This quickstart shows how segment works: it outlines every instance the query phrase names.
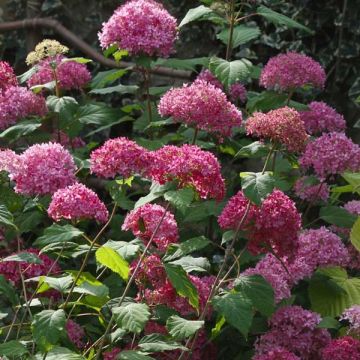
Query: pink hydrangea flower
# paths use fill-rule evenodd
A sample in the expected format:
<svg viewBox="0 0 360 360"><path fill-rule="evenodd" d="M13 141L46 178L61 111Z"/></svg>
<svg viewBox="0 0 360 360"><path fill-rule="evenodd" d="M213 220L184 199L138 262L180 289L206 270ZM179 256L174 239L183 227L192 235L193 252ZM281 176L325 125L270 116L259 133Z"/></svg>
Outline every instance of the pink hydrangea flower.
<svg viewBox="0 0 360 360"><path fill-rule="evenodd" d="M122 226L122 230L131 230L136 237L138 237L147 244L153 235L160 222L161 224L153 239L153 244L161 251L165 251L170 244L178 242L179 237L177 224L173 214L170 212L165 210L162 206L154 204L146 204L133 210L129 213L127 215Z"/></svg>
<svg viewBox="0 0 360 360"><path fill-rule="evenodd" d="M313 168L316 174L321 180L325 180L327 176L331 175L340 174L346 171L351 171L355 172L360 170L360 146L354 143L342 133L333 132L331 133L323 134L322 136L307 144L305 151L299 160L301 166L305 169Z"/></svg>
<svg viewBox="0 0 360 360"><path fill-rule="evenodd" d="M302 120L299 113L295 110L286 106L282 108L271 111L265 114L260 112L256 112L247 120L246 125L247 134L253 136L259 137L261 139L268 139L276 143L284 145L288 151L295 152L301 152L305 147L308 137Z"/></svg>
<svg viewBox="0 0 360 360"><path fill-rule="evenodd" d="M75 173L76 167L73 159L70 153L59 144L53 143L44 143L42 144L36 144L30 147L19 156L19 165L15 171L10 173L10 177L16 184L15 191L25 195L39 195L52 194L58 190L76 182Z"/></svg>
<svg viewBox="0 0 360 360"><path fill-rule="evenodd" d="M61 131L56 131L52 133L51 141L53 142L57 142L66 148L71 149L75 149L83 147L87 144L85 142L81 137L77 137L71 138L64 132L60 130Z"/></svg>
<svg viewBox="0 0 360 360"><path fill-rule="evenodd" d="M85 339L85 332L83 328L78 324L72 320L70 318L66 323L66 327L67 335L70 341L79 349L83 349L85 346L84 337Z"/></svg>
<svg viewBox="0 0 360 360"><path fill-rule="evenodd" d="M63 219L73 220L94 219L104 224L108 220L109 214L105 204L101 201L96 193L88 188L84 184L77 183L58 190L53 195L48 210L48 215L56 221Z"/></svg>
<svg viewBox="0 0 360 360"><path fill-rule="evenodd" d="M107 178L113 178L117 176L122 176L123 178L127 178L135 174L142 174L146 173L151 162L151 155L149 151L135 143L135 142L124 137L121 137L113 139L107 140L102 146L95 150L90 155L91 172L99 176Z"/></svg>
<svg viewBox="0 0 360 360"><path fill-rule="evenodd" d="M4 262L0 262L0 275L3 275L8 281L12 282L15 286L20 286L21 278L19 270L19 265L25 280L40 276L45 275L51 270L50 274L55 274L60 273L61 269L59 265L53 260L45 254L39 254L40 252L38 249L30 248L19 253L29 253L38 256L42 262L41 264L30 264L26 262L8 261Z"/></svg>
<svg viewBox="0 0 360 360"><path fill-rule="evenodd" d="M327 330L316 328L321 319L320 315L308 310L303 309L299 306L284 306L277 310L270 320L270 331L261 336L255 347L257 354L265 354L275 348L280 347L285 349L291 352L305 360L320 360L319 356L321 351L330 341L331 337Z"/></svg>
<svg viewBox="0 0 360 360"><path fill-rule="evenodd" d="M1 92L12 86L18 86L18 82L13 68L8 63L4 61L0 61L0 92Z"/></svg>
<svg viewBox="0 0 360 360"><path fill-rule="evenodd" d="M10 173L14 172L18 169L20 162L19 155L18 155L13 151L9 149L4 149L6 150L0 150L0 171L5 171Z"/></svg>
<svg viewBox="0 0 360 360"><path fill-rule="evenodd" d="M349 261L347 265L350 269L360 270L360 253L350 242L347 246L347 248L349 255Z"/></svg>
<svg viewBox="0 0 360 360"><path fill-rule="evenodd" d="M261 72L260 81L260 85L264 86L267 89L272 89L282 91L291 91L297 88L300 88L306 85L310 85L314 87L322 89L324 86L326 79L326 75L324 70L320 64L311 58L305 55L293 52L289 52L285 54L280 54L270 59Z"/></svg>
<svg viewBox="0 0 360 360"><path fill-rule="evenodd" d="M348 202L342 207L352 214L359 216L360 216L360 200L353 200Z"/></svg>
<svg viewBox="0 0 360 360"><path fill-rule="evenodd" d="M50 82L55 81L54 71L51 64L54 63L56 67L56 78L61 89L67 90L83 88L91 79L91 75L86 65L73 61L64 61L68 58L62 55L58 55L54 58L48 58L37 63L38 68L37 72L31 76L27 83L29 87L37 85L42 85Z"/></svg>
<svg viewBox="0 0 360 360"><path fill-rule="evenodd" d="M325 182L321 183L313 183L309 178L305 176L298 179L294 186L295 193L299 198L303 200L307 200L308 202L327 201L329 197L329 186Z"/></svg>
<svg viewBox="0 0 360 360"><path fill-rule="evenodd" d="M29 116L43 116L46 114L47 110L45 99L41 96L35 94L26 88L17 86L8 86L0 95L0 130L3 130L14 124L19 120Z"/></svg>
<svg viewBox="0 0 360 360"><path fill-rule="evenodd" d="M240 83L235 83L231 85L229 89L229 97L232 102L237 103L237 102L241 103L245 103L247 98L247 91L244 85Z"/></svg>
<svg viewBox="0 0 360 360"><path fill-rule="evenodd" d="M117 360L118 356L121 352L121 349L117 347L116 347L112 349L112 350L104 352L103 355L103 359L106 360Z"/></svg>
<svg viewBox="0 0 360 360"><path fill-rule="evenodd" d="M354 305L349 308L345 310L342 314L340 318L340 322L345 320L349 322L349 332L357 336L360 335L360 305Z"/></svg>
<svg viewBox="0 0 360 360"><path fill-rule="evenodd" d="M356 339L349 336L345 336L340 338L332 340L322 351L322 360L360 360L360 340Z"/></svg>
<svg viewBox="0 0 360 360"><path fill-rule="evenodd" d="M308 106L310 110L301 111L300 114L302 120L303 120L307 132L312 135L319 134L326 132L343 132L346 127L346 122L344 118L341 114L337 113L335 109L323 102L319 102L313 101Z"/></svg>
<svg viewBox="0 0 360 360"><path fill-rule="evenodd" d="M170 116L177 122L183 122L189 126L193 126L206 131L216 133L222 136L230 136L233 128L241 126L242 118L241 112L232 104L228 101L226 95L222 90L207 82L203 81L196 81L191 84L185 84L183 87L170 89L159 101L158 110L161 116L165 117Z"/></svg>
<svg viewBox="0 0 360 360"><path fill-rule="evenodd" d="M131 0L118 8L106 23L103 23L102 31L98 34L101 46L105 48L115 44L121 49L127 50L130 54L135 55L145 54L151 56L159 56L168 57L173 51L174 45L178 32L176 19L170 15L162 5L152 0Z"/></svg>
<svg viewBox="0 0 360 360"><path fill-rule="evenodd" d="M223 86L221 82L212 74L210 70L206 69L205 69L201 71L197 77L196 76L195 82L201 81L206 82L214 86L215 87L223 90Z"/></svg>
<svg viewBox="0 0 360 360"><path fill-rule="evenodd" d="M301 360L300 357L296 356L294 353L290 352L285 349L280 347L276 347L265 354L258 355L254 357L253 356L253 360Z"/></svg>
<svg viewBox="0 0 360 360"><path fill-rule="evenodd" d="M197 146L193 145L184 145L180 147L167 145L154 152L152 162L150 169L150 177L157 182L161 184L176 180L178 183L179 188L190 187L196 190L199 196L204 199L213 198L220 200L224 197L225 191L225 185L224 180L221 175L221 170L220 165L216 157L210 152L202 150Z"/></svg>

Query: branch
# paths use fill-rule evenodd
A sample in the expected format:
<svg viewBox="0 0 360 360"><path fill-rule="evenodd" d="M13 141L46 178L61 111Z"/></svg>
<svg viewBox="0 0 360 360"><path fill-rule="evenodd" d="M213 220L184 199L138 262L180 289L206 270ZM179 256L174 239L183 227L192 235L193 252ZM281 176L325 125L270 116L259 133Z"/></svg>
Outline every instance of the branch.
<svg viewBox="0 0 360 360"><path fill-rule="evenodd" d="M123 68L134 67L135 63L120 61L119 63L105 57L76 35L71 31L66 28L58 21L50 18L34 18L30 19L0 23L0 33L3 32L24 29L44 28L48 28L59 34L60 36L74 47L78 49L92 59L107 67L114 68ZM151 70L153 74L177 78L186 79L190 79L191 71L177 70L160 66L158 66Z"/></svg>

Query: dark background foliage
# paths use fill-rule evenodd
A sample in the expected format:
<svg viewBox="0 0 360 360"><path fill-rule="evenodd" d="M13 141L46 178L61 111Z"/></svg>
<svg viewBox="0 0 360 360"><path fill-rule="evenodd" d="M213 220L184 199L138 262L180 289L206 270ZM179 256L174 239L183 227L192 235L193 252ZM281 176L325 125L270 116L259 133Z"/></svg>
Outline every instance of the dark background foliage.
<svg viewBox="0 0 360 360"><path fill-rule="evenodd" d="M244 46L234 57L247 57L255 63L264 64L272 55L289 50L303 52L315 58L325 66L328 76L326 90L318 99L325 100L346 116L352 138L359 139L360 135L359 126L360 108L354 100L360 96L360 0L332 0L328 1L298 0L291 1L277 0L264 0L259 2L296 20L312 29L315 35L301 35L297 32L271 25L257 19L255 20L264 32L261 38L253 43L250 48ZM95 48L100 48L96 37L102 22L107 20L112 13L123 1L109 0L4 0L0 2L1 15L3 22L35 17L51 17L56 19ZM224 55L225 48L216 38L216 26L208 22L198 22L183 28L178 45L177 58L187 58L214 55ZM2 58L16 65L18 72L24 70L24 59L28 50L44 36L60 38L47 30L33 32L20 30L15 32L8 32L0 35L0 53ZM163 0L164 4L179 20L185 15L188 9L198 6L201 2L192 0Z"/></svg>

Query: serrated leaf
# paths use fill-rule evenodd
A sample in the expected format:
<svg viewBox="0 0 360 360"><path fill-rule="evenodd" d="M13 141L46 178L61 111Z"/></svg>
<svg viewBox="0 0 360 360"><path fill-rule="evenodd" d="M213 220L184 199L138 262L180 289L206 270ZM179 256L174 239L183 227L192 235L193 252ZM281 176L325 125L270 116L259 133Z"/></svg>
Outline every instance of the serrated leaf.
<svg viewBox="0 0 360 360"><path fill-rule="evenodd" d="M236 153L235 158L239 157L252 158L260 158L264 156L268 153L268 149L263 143L259 141L256 141L252 143L243 147Z"/></svg>
<svg viewBox="0 0 360 360"><path fill-rule="evenodd" d="M98 72L93 78L90 85L92 89L101 88L102 88L107 85L112 83L127 73L128 69L114 69L112 70Z"/></svg>
<svg viewBox="0 0 360 360"><path fill-rule="evenodd" d="M155 333L150 335L145 336L139 341L138 345L143 351L148 352L155 352L170 351L178 349L181 350L187 351L188 349L180 344L172 340L165 337L164 335Z"/></svg>
<svg viewBox="0 0 360 360"><path fill-rule="evenodd" d="M189 302L195 309L199 310L199 298L196 287L192 283L188 277L185 271L181 266L168 263L164 263L164 267L168 278L175 289L178 295L187 298Z"/></svg>
<svg viewBox="0 0 360 360"><path fill-rule="evenodd" d="M82 235L83 233L82 231L76 228L71 225L62 225L54 224L44 230L44 234L40 237L35 240L34 245L41 247L44 247L45 245L57 243L62 243L67 242L76 238Z"/></svg>
<svg viewBox="0 0 360 360"><path fill-rule="evenodd" d="M41 122L37 119L29 119L31 120L26 120L18 123L8 128L2 132L0 134L0 138L4 138L6 139L11 143L19 139L20 137L25 136L30 134L40 127L41 127Z"/></svg>
<svg viewBox="0 0 360 360"><path fill-rule="evenodd" d="M235 27L234 26L233 33L232 44L232 48L235 48L259 37L261 33L259 27L255 26L244 25L240 25ZM229 29L225 29L218 33L216 37L220 40L226 45L228 44L229 38Z"/></svg>
<svg viewBox="0 0 360 360"><path fill-rule="evenodd" d="M196 68L200 65L204 67L208 65L209 61L209 57L200 57L202 58L180 59L175 58L163 59L159 59L154 63L155 67L156 65L178 69L183 70L196 71Z"/></svg>
<svg viewBox="0 0 360 360"><path fill-rule="evenodd" d="M325 316L320 322L317 326L317 328L334 329L338 329L340 325L340 323L335 318L327 316Z"/></svg>
<svg viewBox="0 0 360 360"><path fill-rule="evenodd" d="M208 259L204 257L199 257L185 256L171 262L172 263L170 264L179 265L188 273L195 271L198 272L207 272L209 271L211 266L209 261Z"/></svg>
<svg viewBox="0 0 360 360"><path fill-rule="evenodd" d="M94 89L89 92L89 93L94 94L103 94L101 95L113 93L126 94L134 94L139 88L138 86L134 85L125 85L119 84L119 85L103 88L98 89Z"/></svg>
<svg viewBox="0 0 360 360"><path fill-rule="evenodd" d="M28 351L26 347L21 343L20 342L15 340L12 340L7 342L0 344L0 355L5 356L13 357L18 356L20 357L28 353Z"/></svg>
<svg viewBox="0 0 360 360"><path fill-rule="evenodd" d="M17 229L16 225L14 223L14 219L12 214L7 208L5 205L0 205L0 224L11 227L15 229Z"/></svg>
<svg viewBox="0 0 360 360"><path fill-rule="evenodd" d="M269 317L273 312L275 308L274 291L270 284L261 276L257 275L252 275L250 276L241 276L235 279L234 284L234 288L243 295L247 297L252 303L254 307L264 315Z"/></svg>
<svg viewBox="0 0 360 360"><path fill-rule="evenodd" d="M270 110L276 109L284 106L287 100L287 95L282 93L278 93L274 91L264 91L260 93L248 92L248 100L246 106L249 113L254 113L252 112L259 111L266 112Z"/></svg>
<svg viewBox="0 0 360 360"><path fill-rule="evenodd" d="M118 359L123 360L153 360L155 359L147 355L141 353L137 351L129 350L124 350L126 351L121 351L121 353L119 355Z"/></svg>
<svg viewBox="0 0 360 360"><path fill-rule="evenodd" d="M5 262L12 261L19 262L23 262L31 264L41 264L43 263L41 259L37 256L35 254L24 251L24 252L19 253L14 255L9 256L1 260L1 261Z"/></svg>
<svg viewBox="0 0 360 360"><path fill-rule="evenodd" d="M78 105L77 100L72 97L67 96L59 97L53 95L49 96L48 95L46 102L49 109L51 111L56 113L60 113L60 111L68 106L77 105Z"/></svg>
<svg viewBox="0 0 360 360"><path fill-rule="evenodd" d="M80 285L75 287L73 291L77 293L85 294L95 296L99 298L107 297L109 293L109 288L105 285L102 284L98 285L90 284L89 282L85 281L80 284Z"/></svg>
<svg viewBox="0 0 360 360"><path fill-rule="evenodd" d="M175 315L169 318L166 323L166 326L168 330L170 335L177 340L181 340L186 339L193 335L200 329L204 326L204 321L190 320L185 319Z"/></svg>
<svg viewBox="0 0 360 360"><path fill-rule="evenodd" d="M114 272L118 274L122 279L127 280L128 279L130 270L129 265L126 260L124 260L120 254L113 249L109 247L103 246L97 250L95 254L97 262L112 270Z"/></svg>
<svg viewBox="0 0 360 360"><path fill-rule="evenodd" d="M210 59L209 68L210 70L225 87L228 88L233 84L242 81L246 80L249 76L251 71L252 64L249 60L245 59L230 61L215 57Z"/></svg>
<svg viewBox="0 0 360 360"><path fill-rule="evenodd" d="M358 217L351 230L350 234L350 238L351 242L355 248L359 251L360 251L360 217Z"/></svg>
<svg viewBox="0 0 360 360"><path fill-rule="evenodd" d="M125 330L135 333L139 334L144 328L150 317L150 313L149 308L146 304L140 303L128 303L118 307L112 309L113 313L115 316L115 320L119 327Z"/></svg>
<svg viewBox="0 0 360 360"><path fill-rule="evenodd" d="M46 355L46 360L85 360L85 358L81 355L74 352L66 348L60 347L56 347L49 351ZM37 360L43 360L44 358L44 354L37 354L35 358Z"/></svg>
<svg viewBox="0 0 360 360"><path fill-rule="evenodd" d="M327 207L322 207L320 210L319 217L323 220L331 224L342 227L347 228L351 228L357 219L357 216L354 215L348 212L346 209L335 206L325 206Z"/></svg>
<svg viewBox="0 0 360 360"><path fill-rule="evenodd" d="M253 312L253 306L251 301L239 293L227 293L226 295L220 296L215 297L212 301L213 306L218 313L223 316L227 322L241 332L245 338L246 338L252 323L254 313Z"/></svg>
<svg viewBox="0 0 360 360"><path fill-rule="evenodd" d="M186 188L182 189L173 191L169 191L164 194L164 199L169 202L176 208L184 214L191 203L193 201L195 194L193 190L189 188Z"/></svg>
<svg viewBox="0 0 360 360"><path fill-rule="evenodd" d="M260 205L265 198L273 191L275 184L275 180L273 176L268 172L263 173L247 173L247 177L242 177L241 181L242 189L246 197L254 203Z"/></svg>
<svg viewBox="0 0 360 360"><path fill-rule="evenodd" d="M38 71L39 67L36 65L35 65L24 73L18 76L17 77L18 80L20 84L24 83L28 80Z"/></svg>
<svg viewBox="0 0 360 360"><path fill-rule="evenodd" d="M62 293L69 289L73 281L73 280L72 276L65 276L57 278L53 277L40 276L39 281L39 288L37 292L41 293L48 290L50 288L54 289Z"/></svg>
<svg viewBox="0 0 360 360"><path fill-rule="evenodd" d="M197 7L189 10L188 11L184 18L182 20L179 25L179 28L191 22L198 20L202 18L206 15L213 13L213 12L210 8L203 6L205 5L201 5Z"/></svg>
<svg viewBox="0 0 360 360"><path fill-rule="evenodd" d="M17 294L12 284L7 281L3 275L0 275L0 294L2 294L4 296L14 305L18 303L18 299Z"/></svg>

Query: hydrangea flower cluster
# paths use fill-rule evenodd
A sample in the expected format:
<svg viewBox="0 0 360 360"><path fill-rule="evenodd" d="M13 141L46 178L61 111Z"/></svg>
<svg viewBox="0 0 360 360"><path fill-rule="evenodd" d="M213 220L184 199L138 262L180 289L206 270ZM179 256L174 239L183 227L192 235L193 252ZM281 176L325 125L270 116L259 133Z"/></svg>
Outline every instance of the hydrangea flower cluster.
<svg viewBox="0 0 360 360"><path fill-rule="evenodd" d="M57 80L60 88L66 90L79 89L85 86L91 79L91 75L85 64L82 64L75 61L67 61L67 58L62 55L57 55L56 57L44 59L37 64L38 68L37 72L33 74L27 82L29 87L45 84ZM54 73L54 67L56 72L56 80Z"/></svg>
<svg viewBox="0 0 360 360"><path fill-rule="evenodd" d="M10 173L14 173L18 168L20 164L20 160L18 155L13 151L8 149L4 150L0 150L0 171L5 171Z"/></svg>
<svg viewBox="0 0 360 360"><path fill-rule="evenodd" d="M88 188L84 184L77 183L58 190L52 195L52 199L48 209L48 215L56 221L63 219L75 221L86 219L94 219L104 224L108 220L109 214L105 204L101 201L96 193Z"/></svg>
<svg viewBox="0 0 360 360"><path fill-rule="evenodd" d="M84 337L85 339L85 332L83 328L78 324L72 320L70 319L66 322L66 326L67 335L70 341L79 349L83 349L85 346Z"/></svg>
<svg viewBox="0 0 360 360"><path fill-rule="evenodd" d="M259 137L261 139L268 139L275 143L278 143L284 145L288 151L295 152L301 152L305 147L308 136L306 133L303 121L302 121L299 113L293 109L288 107L284 107L279 109L273 110L265 114L260 112L256 112L247 120L246 125L247 134L253 136Z"/></svg>
<svg viewBox="0 0 360 360"><path fill-rule="evenodd" d="M183 122L190 126L194 126L205 131L217 133L222 136L230 136L233 128L241 126L242 118L241 112L232 104L228 101L226 95L222 90L207 82L198 80L191 84L185 84L183 87L170 89L161 99L157 109L162 117L171 116L175 122Z"/></svg>
<svg viewBox="0 0 360 360"><path fill-rule="evenodd" d="M131 230L135 236L140 238L146 245L153 236L153 244L155 244L160 251L166 251L167 247L172 243L176 243L179 237L177 224L173 214L170 212L165 210L162 206L154 204L146 204L133 210L127 215L122 226L122 230ZM161 224L156 233L155 231L161 221Z"/></svg>
<svg viewBox="0 0 360 360"><path fill-rule="evenodd" d="M82 138L78 137L70 138L66 133L61 130L60 131L56 131L51 134L51 141L53 142L57 142L66 148L71 149L75 149L80 148L85 146L86 144Z"/></svg>
<svg viewBox="0 0 360 360"><path fill-rule="evenodd" d="M353 335L357 336L360 335L360 305L354 305L349 308L345 310L342 314L340 318L340 322L345 320L349 322L349 332Z"/></svg>
<svg viewBox="0 0 360 360"><path fill-rule="evenodd" d="M305 125L306 130L309 134L313 135L320 134L326 132L343 132L346 127L346 122L344 118L341 114L337 113L335 109L323 102L312 101L308 106L309 110L300 111L300 115Z"/></svg>
<svg viewBox="0 0 360 360"><path fill-rule="evenodd" d="M292 91L297 88L300 88L306 85L310 85L314 87L322 89L324 87L326 79L326 75L324 70L318 62L305 55L293 52L289 52L285 54L280 54L270 59L261 72L260 81L260 85L264 86L266 89L270 89L282 91Z"/></svg>
<svg viewBox="0 0 360 360"><path fill-rule="evenodd" d="M353 200L348 202L342 207L352 214L359 216L360 216L360 200Z"/></svg>
<svg viewBox="0 0 360 360"><path fill-rule="evenodd" d="M240 83L234 83L236 84L232 84L229 89L229 97L232 102L237 103L237 102L241 103L245 103L247 98L247 91L244 85Z"/></svg>
<svg viewBox="0 0 360 360"><path fill-rule="evenodd" d="M223 86L221 82L214 76L210 70L206 69L203 69L198 75L195 80L195 82L206 82L214 86L215 87L223 90Z"/></svg>
<svg viewBox="0 0 360 360"><path fill-rule="evenodd" d="M293 353L283 348L279 347L274 349L273 349L268 352L265 354L258 355L253 358L253 360L302 360L297 356Z"/></svg>
<svg viewBox="0 0 360 360"><path fill-rule="evenodd" d="M117 347L116 347L111 350L104 352L103 355L104 360L116 360L121 351L121 349Z"/></svg>
<svg viewBox="0 0 360 360"><path fill-rule="evenodd" d="M360 340L356 339L349 336L345 336L340 338L332 340L322 351L322 356L321 360L360 360Z"/></svg>
<svg viewBox="0 0 360 360"><path fill-rule="evenodd" d="M30 116L43 116L46 114L47 110L45 99L41 96L35 94L26 88L18 86L9 86L0 93L0 130L3 130L16 123L20 119Z"/></svg>
<svg viewBox="0 0 360 360"><path fill-rule="evenodd" d="M18 86L18 82L13 68L10 65L10 64L4 61L0 61L0 93L5 90L9 87L14 86Z"/></svg>
<svg viewBox="0 0 360 360"><path fill-rule="evenodd" d="M295 184L294 187L295 194L301 199L310 202L324 201L325 202L329 199L329 186L325 182L319 183L318 182L314 184L311 178L305 176L298 179Z"/></svg>
<svg viewBox="0 0 360 360"><path fill-rule="evenodd" d="M168 57L173 51L175 41L178 33L176 19L170 15L162 5L153 0L131 0L118 8L106 23L103 23L102 31L98 34L101 46L105 48L115 44L121 49L126 49L131 55L140 55L145 54L151 56L159 56Z"/></svg>
<svg viewBox="0 0 360 360"><path fill-rule="evenodd" d="M179 188L190 187L196 190L199 196L204 199L212 198L220 200L224 197L225 189L224 179L221 177L220 165L216 157L210 152L202 150L197 146L193 145L184 145L180 147L171 145L167 145L154 152L150 169L150 177L157 182L161 184L176 180L178 183Z"/></svg>
<svg viewBox="0 0 360 360"><path fill-rule="evenodd" d="M70 153L62 146L56 143L45 143L32 145L18 157L20 163L13 172L10 172L10 177L16 184L15 191L25 195L39 195L52 194L58 190L76 182L75 175L76 166Z"/></svg>
<svg viewBox="0 0 360 360"><path fill-rule="evenodd" d="M324 134L320 137L308 143L304 152L299 161L301 166L305 169L313 168L314 172L321 180L325 180L327 176L340 174L346 171L351 171L355 172L360 170L360 146L354 143L342 133L333 132Z"/></svg>
<svg viewBox="0 0 360 360"><path fill-rule="evenodd" d="M90 155L90 168L92 173L105 178L112 178L119 176L127 178L135 174L141 174L146 173L151 161L151 155L149 151L138 145L135 142L124 137L121 137L113 139L107 140L102 146L95 150Z"/></svg>
<svg viewBox="0 0 360 360"><path fill-rule="evenodd" d="M328 345L331 339L329 332L327 330L318 328L317 327L321 319L320 315L308 310L303 309L299 306L284 306L277 310L270 320L270 331L261 336L256 346L256 351L259 355L267 353L279 347L287 350L304 360L321 360L320 353L323 348Z"/></svg>

